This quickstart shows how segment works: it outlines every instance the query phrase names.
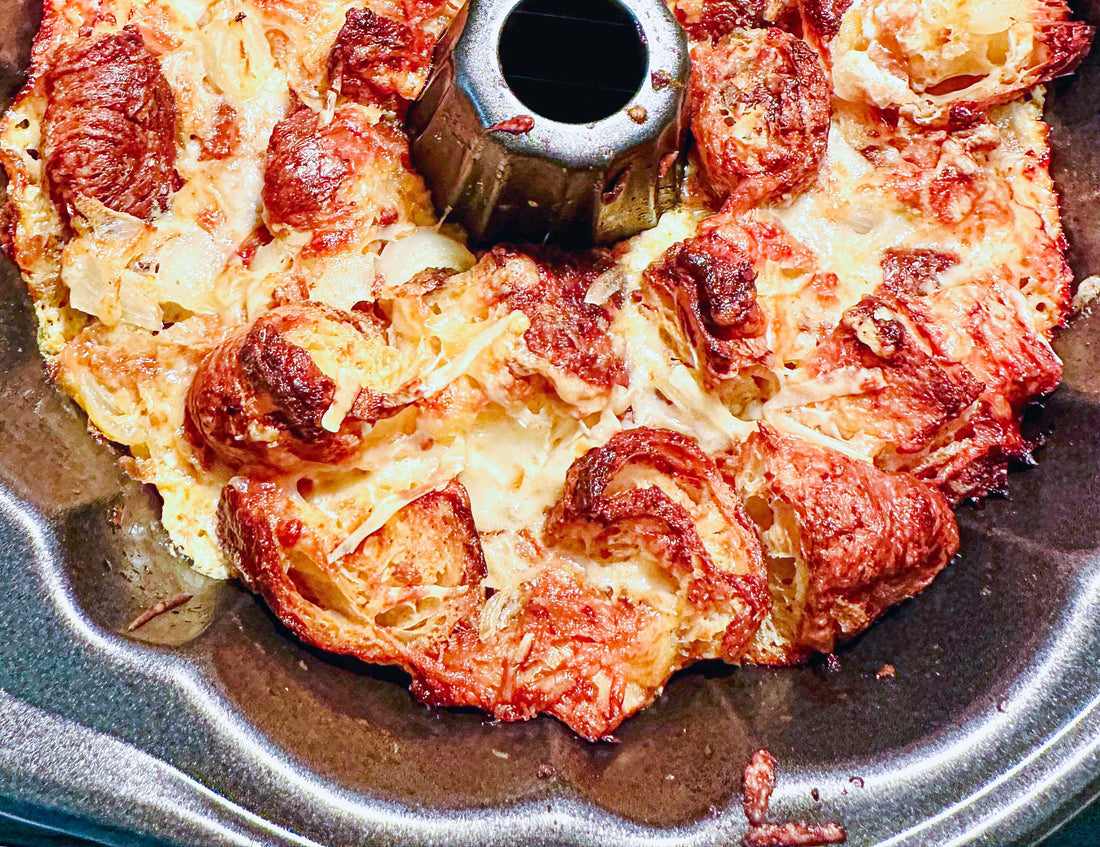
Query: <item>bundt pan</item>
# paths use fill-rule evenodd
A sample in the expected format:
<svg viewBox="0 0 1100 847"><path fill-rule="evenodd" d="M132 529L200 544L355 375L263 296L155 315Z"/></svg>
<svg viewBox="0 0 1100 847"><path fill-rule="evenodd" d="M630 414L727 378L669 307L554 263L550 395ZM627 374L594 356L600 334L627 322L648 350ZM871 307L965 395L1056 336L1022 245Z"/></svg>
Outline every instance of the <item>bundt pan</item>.
<svg viewBox="0 0 1100 847"><path fill-rule="evenodd" d="M687 37L661 0L469 0L437 47L431 76L406 121L414 165L430 186L437 208L462 224L476 242L614 243L656 225L660 214L676 204L682 173L679 154L685 130L684 99L690 72ZM496 52L500 62L485 61Z"/></svg>
<svg viewBox="0 0 1100 847"><path fill-rule="evenodd" d="M1029 844L1037 841L1100 793L1100 314L1080 317L1057 340L1067 378L1036 420L1050 435L1037 467L1012 475L1011 497L960 510L964 554L923 594L894 611L840 654L840 670L695 668L675 678L657 703L622 726L616 743L587 744L549 718L520 725L491 725L477 712L429 710L412 701L399 675L319 654L294 641L253 597L231 583L207 582L170 553L149 496L120 472L113 449L94 440L76 408L47 382L34 342L31 308L14 267L4 263L0 300L0 812L113 845L733 845L746 831L739 798L742 769L754 749L766 746L780 762L773 819L839 820L853 845ZM1049 112L1074 267L1080 275L1100 270L1100 57L1094 52L1075 78L1059 84ZM0 0L4 105L17 89L39 14L30 2ZM196 596L179 614L160 617L128 637L124 625L154 601L184 591ZM1100 23L1100 2L1077 10L1093 24ZM875 679L884 662L898 669L892 681Z"/></svg>

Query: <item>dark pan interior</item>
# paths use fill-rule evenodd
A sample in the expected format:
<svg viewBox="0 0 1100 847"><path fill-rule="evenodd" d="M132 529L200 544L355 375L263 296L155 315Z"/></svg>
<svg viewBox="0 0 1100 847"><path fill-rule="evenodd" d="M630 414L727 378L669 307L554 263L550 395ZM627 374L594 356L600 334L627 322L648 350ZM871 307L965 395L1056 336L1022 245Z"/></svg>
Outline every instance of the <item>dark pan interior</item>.
<svg viewBox="0 0 1100 847"><path fill-rule="evenodd" d="M1057 340L1067 379L1035 420L1050 435L1038 467L1013 474L1010 497L960 511L964 554L923 595L895 610L839 655L841 667L768 670L701 666L676 677L656 705L622 726L617 743L586 744L549 718L522 725L490 725L477 712L429 711L409 698L402 675L326 657L295 642L254 599L234 584L205 581L168 552L153 498L118 471L115 451L91 438L81 413L47 382L34 344L30 306L14 269L5 262L0 283L0 693L0 811L33 817L52 809L66 825L111 843L137 844L131 832L184 844L735 844L745 831L739 803L741 769L753 750L766 746L781 762L774 818L839 819L855 845L1010 844L1034 841L1100 791L1100 315L1079 317ZM1049 111L1073 263L1079 275L1100 270L1100 117L1100 59L1095 52L1075 79L1058 85ZM2 91L12 96L38 14L29 4L0 0ZM197 599L127 638L124 624L155 600L186 589ZM878 680L875 673L887 661L898 668L894 680ZM1080 10L1097 24L1100 5Z"/></svg>

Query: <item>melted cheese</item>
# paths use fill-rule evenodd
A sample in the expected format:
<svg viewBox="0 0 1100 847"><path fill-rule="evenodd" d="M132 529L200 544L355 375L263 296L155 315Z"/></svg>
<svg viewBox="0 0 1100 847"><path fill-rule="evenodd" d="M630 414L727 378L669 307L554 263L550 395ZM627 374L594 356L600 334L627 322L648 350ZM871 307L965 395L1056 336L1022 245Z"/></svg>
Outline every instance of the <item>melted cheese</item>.
<svg viewBox="0 0 1100 847"><path fill-rule="evenodd" d="M472 338L457 357L446 363L438 363L423 376L412 399L431 396L441 391L469 371L479 356L494 345L498 340L511 335L510 343L515 344L529 326L529 321L522 312L513 312L507 318L495 322Z"/></svg>
<svg viewBox="0 0 1100 847"><path fill-rule="evenodd" d="M201 468L182 432L183 398L201 355L232 330L253 321L271 306L281 285L303 279L312 298L343 310L379 298L392 310L388 352L399 359L396 399L424 404L368 427L362 449L339 467L312 468L306 505L331 517L343 535L330 554L337 562L417 497L457 479L466 487L489 567L487 586L500 588L485 616L509 614L509 591L541 567L570 568L601 589L661 606L665 576L643 560L600 565L538 550L534 541L575 460L626 427L667 428L695 438L709 453L730 450L756 430L759 421L856 459L869 461L874 448L858 437L845 439L815 403L864 390L874 375L855 370L808 384L783 366L801 362L848 308L881 285L884 249L931 248L959 255L940 283L948 287L1007 267L1024 277L1037 232L1056 243L1061 233L1052 183L1036 164L1047 152L1041 93L994 110L984 168L1003 183L1004 221L949 226L899 201L885 174L863 155L863 113L838 101L818 185L789 202L767 204L754 213L762 222L778 224L813 257L812 267L793 268L771 259L758 261L757 298L766 314L776 393L733 408L703 382L691 344L672 345L634 297L644 284L644 271L674 244L695 235L709 210L685 206L664 214L656 226L618 247L616 265L586 292L589 304L622 303L610 328L627 368L629 384L599 395L555 373L555 396L514 399L510 362L538 372L522 338L531 323L463 285L473 257L457 238L439 232L422 186L368 178L357 189L397 207L397 224L362 227L354 244L320 257L306 249L313 234L282 228L245 263L236 251L263 222L263 174L269 135L297 99L331 119L338 102L326 88L327 56L347 6L334 0L176 0L139 4L116 0L100 32L134 24L157 41L157 58L176 97L181 131L177 168L185 184L151 224L89 204L64 250L61 221L44 189L43 163L27 151L40 149L45 96L38 82L24 93L0 126L0 155L10 175L17 255L35 298L43 352L59 357L60 379L106 436L132 450L142 479L156 485L164 498L164 523L173 539L204 574L228 575L216 541L216 507L228 470ZM1028 22L974 1L925 3L913 19L898 19L899 2L855 1L833 45L834 79L840 97L902 107L923 119L943 104L923 89L953 75L991 72L981 46L1009 32L1009 54L1023 56L1034 46ZM322 362L337 388L321 426L339 432L363 385L363 369L337 359ZM226 159L204 160L201 147L226 104L238 117L241 144ZM77 38L84 6L54 2L44 48ZM895 32L915 61L885 72L872 58L883 32ZM418 273L435 267L461 272L423 301L400 292ZM101 360L119 359L113 368L63 354L86 325L100 332ZM1048 333L1059 308L1037 313L1040 294L1012 292L1011 303L1027 322ZM440 33L460 4L441 4L427 28ZM834 273L837 285L826 297L814 293L821 277ZM363 110L371 120L383 119L380 109Z"/></svg>
<svg viewBox="0 0 1100 847"><path fill-rule="evenodd" d="M700 223L710 214L708 210L683 206L662 214L656 227L638 234L623 245L625 249L617 265L624 278L620 287L624 294L632 293L641 287L644 271L655 262L673 245L695 235Z"/></svg>
<svg viewBox="0 0 1100 847"><path fill-rule="evenodd" d="M322 428L329 432L335 433L339 431L363 387L360 383L358 370L350 368L339 368L333 400L323 416L321 422Z"/></svg>
<svg viewBox="0 0 1100 847"><path fill-rule="evenodd" d="M922 122L944 117L953 103L984 103L1019 87L1033 69L1044 61L1047 47L1042 28L1049 14L1041 5L1024 0L1004 0L994 4L979 0L924 0L916 5L908 0L855 0L844 14L839 32L830 45L834 88L838 97L854 101L865 100L883 109L900 108L903 115Z"/></svg>
<svg viewBox="0 0 1100 847"><path fill-rule="evenodd" d="M503 408L498 414L480 416L464 443L466 453L463 472L458 477L469 493L475 524L480 532L515 531L541 525L546 513L560 497L567 473L575 460L591 449L602 445L622 427L617 418L607 410L592 428L572 418L555 416L546 408L523 417Z"/></svg>
<svg viewBox="0 0 1100 847"><path fill-rule="evenodd" d="M840 281L839 299L849 306L877 286L882 278L880 262L883 249L905 245L913 240L919 223L888 192L870 187L866 181L871 171L870 163L851 146L851 141L838 123L834 122L830 132L827 158L819 179L820 190L803 193L788 206L774 205L765 207L793 238L810 249L818 259L818 271L836 273ZM757 287L765 293L784 282L779 269L768 269Z"/></svg>
<svg viewBox="0 0 1100 847"><path fill-rule="evenodd" d="M704 390L693 373L669 351L661 339L658 329L637 304L631 303L620 312L613 325L613 332L624 339L630 387L618 400L619 408L630 410L629 418L634 425L670 429L696 438L704 449L710 452L725 450L745 438L755 430L754 424L736 418L718 398Z"/></svg>
<svg viewBox="0 0 1100 847"><path fill-rule="evenodd" d="M335 562L353 552L367 537L380 529L399 511L410 503L433 491L440 490L453 480L457 467L442 461L425 474L426 478L424 482L396 493L384 496L374 504L366 520L355 529L328 557L330 562Z"/></svg>

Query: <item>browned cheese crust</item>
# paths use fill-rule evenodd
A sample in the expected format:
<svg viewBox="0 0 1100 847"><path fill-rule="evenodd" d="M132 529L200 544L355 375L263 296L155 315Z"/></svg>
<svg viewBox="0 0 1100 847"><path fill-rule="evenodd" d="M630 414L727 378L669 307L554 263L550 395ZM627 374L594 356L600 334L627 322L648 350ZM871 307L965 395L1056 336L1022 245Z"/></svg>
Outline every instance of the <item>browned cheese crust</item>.
<svg viewBox="0 0 1100 847"><path fill-rule="evenodd" d="M673 432L640 428L616 435L605 447L589 452L570 469L563 497L548 516L546 536L553 543L582 552L597 560L613 558L619 545L644 549L686 585L686 600L701 611L715 604L730 608L735 613L721 638L721 656L735 660L743 651L765 611L764 576L754 529L738 500L722 478L715 464L692 440ZM686 498L673 499L660 486L629 486L630 471L643 467L667 477ZM709 549L699 534L699 526L717 517L721 526Z"/></svg>
<svg viewBox="0 0 1100 847"><path fill-rule="evenodd" d="M608 333L613 308L586 302L586 295L598 276L610 268L609 256L598 253L572 254L546 249L531 249L529 255L510 247L495 247L484 258L488 275L494 279L492 297L494 303L522 312L531 323L524 336L528 351L542 364L527 366L532 373L541 373L553 383L556 373L581 381L591 393L606 394L614 385L627 385L625 366Z"/></svg>
<svg viewBox="0 0 1100 847"><path fill-rule="evenodd" d="M347 98L362 103L373 103L402 113L411 99L415 98L429 67L434 40L421 30L402 21L376 14L369 9L349 9L329 58L329 74L334 89Z"/></svg>
<svg viewBox="0 0 1100 847"><path fill-rule="evenodd" d="M659 263L646 270L647 290L656 309L674 309L681 332L702 359L708 378L720 380L737 376L747 369L759 369L768 354L763 313L756 300L756 270L750 257L737 244L717 233L709 233L674 245Z"/></svg>
<svg viewBox="0 0 1100 847"><path fill-rule="evenodd" d="M552 557L555 548L576 550L607 561L646 557L665 575L672 597L715 624L699 629L690 615L674 630L668 608L599 591L563 562L514 588L487 593L481 585L486 566L465 490L457 482L415 500L347 557L330 556L341 538L331 520L309 505L285 478L246 477L233 480L222 495L218 534L246 583L261 595L300 638L329 651L355 655L366 661L399 664L413 675L413 692L430 704L476 706L506 720L528 719L541 712L552 713L584 737L595 739L612 732L624 718L652 700L672 671L701 658L739 658L768 608L763 563L752 524L713 460L682 435L638 428L624 433L580 459L569 472L565 493L551 513L544 540L525 539L531 556ZM634 483L630 472L640 468L665 481L677 499L657 486Z"/></svg>
<svg viewBox="0 0 1100 847"><path fill-rule="evenodd" d="M797 4L786 0L676 0L670 3L673 12L692 40L699 41L710 40L715 41L737 29L766 26L778 23L788 29L798 15Z"/></svg>
<svg viewBox="0 0 1100 847"><path fill-rule="evenodd" d="M394 223L397 218L402 183L411 179L407 137L389 123L370 123L361 110L342 106L327 123L308 107L298 107L274 128L267 152L263 196L268 224L314 231L313 249L321 251L338 246L357 228Z"/></svg>
<svg viewBox="0 0 1100 847"><path fill-rule="evenodd" d="M747 208L773 196L787 195L804 187L814 178L825 153L830 117L830 90L816 53L803 41L777 28L734 30L715 45L705 41L693 48L691 90L692 127L702 168L711 191L735 205Z"/></svg>

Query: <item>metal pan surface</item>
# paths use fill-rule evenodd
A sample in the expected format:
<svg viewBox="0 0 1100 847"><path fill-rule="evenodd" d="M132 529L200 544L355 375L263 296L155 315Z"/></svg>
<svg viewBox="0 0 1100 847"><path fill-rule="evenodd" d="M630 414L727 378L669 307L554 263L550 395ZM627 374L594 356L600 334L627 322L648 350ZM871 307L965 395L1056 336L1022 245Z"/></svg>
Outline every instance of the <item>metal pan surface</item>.
<svg viewBox="0 0 1100 847"><path fill-rule="evenodd" d="M657 704L623 725L615 744L587 744L548 718L521 725L491 725L472 711L429 711L409 698L401 675L323 656L295 642L243 589L199 578L168 551L152 498L118 470L115 452L89 435L82 414L47 381L34 342L31 309L14 267L3 263L0 284L0 813L41 820L109 844L356 845L718 845L739 843L744 830L739 794L742 768L754 749L767 747L781 763L774 819L839 820L855 845L1032 844L1100 793L1100 314L1080 317L1058 338L1067 378L1036 420L1050 434L1038 467L1012 475L1011 497L960 510L964 554L923 595L895 610L840 654L841 670L696 668L675 678ZM1079 275L1100 270L1100 56L1095 52L1075 78L1058 86L1049 111L1073 264ZM0 0L0 84L6 105L19 83L39 14L30 2ZM182 613L161 617L128 638L124 625L153 601L184 590L196 596ZM876 671L887 661L898 669L894 680L876 680ZM1093 24L1100 23L1100 3L1077 10Z"/></svg>

